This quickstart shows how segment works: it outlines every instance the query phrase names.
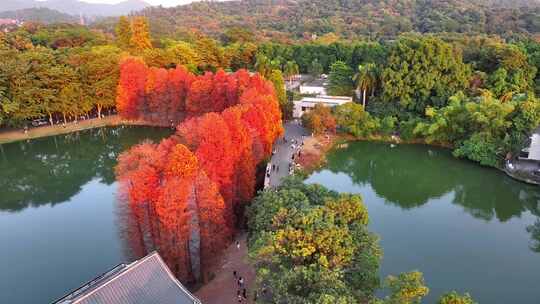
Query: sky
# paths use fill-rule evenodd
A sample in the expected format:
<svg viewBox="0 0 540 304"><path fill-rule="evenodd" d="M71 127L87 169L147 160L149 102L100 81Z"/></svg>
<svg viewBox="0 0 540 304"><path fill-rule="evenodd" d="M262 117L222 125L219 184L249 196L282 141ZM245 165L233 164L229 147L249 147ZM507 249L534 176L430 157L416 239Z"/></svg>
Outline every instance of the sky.
<svg viewBox="0 0 540 304"><path fill-rule="evenodd" d="M175 6L183 4L185 4L197 1L198 0L142 0L152 5L161 5L167 7ZM80 0L82 1L92 3L108 3L112 4L117 3L124 1L125 0Z"/></svg>

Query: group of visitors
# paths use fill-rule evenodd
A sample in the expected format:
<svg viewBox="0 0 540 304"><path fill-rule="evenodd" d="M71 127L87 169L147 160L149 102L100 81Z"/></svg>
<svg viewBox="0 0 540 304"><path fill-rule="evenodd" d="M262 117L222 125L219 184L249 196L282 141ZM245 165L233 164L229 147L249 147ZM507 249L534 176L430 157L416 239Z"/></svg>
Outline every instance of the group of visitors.
<svg viewBox="0 0 540 304"><path fill-rule="evenodd" d="M301 149L304 145L304 140L305 136L303 135L301 140L293 138L287 139L287 137L282 138L283 143L287 144L286 146L290 147L293 153L287 167L288 167L288 171L289 175L293 174L296 165L295 162L296 158L301 156ZM266 168L265 177L266 175L265 184L265 188L269 186L269 182L272 172L280 173L280 166L277 164L269 163ZM277 152L275 148L272 152L273 157ZM279 159L275 159L274 161L279 161ZM288 145L290 142L290 146Z"/></svg>
<svg viewBox="0 0 540 304"><path fill-rule="evenodd" d="M236 282L235 282L237 286L237 291L236 296L238 303L247 303L247 289L244 278L235 270L233 270L233 276ZM236 240L236 246L239 251L240 249L240 242Z"/></svg>
<svg viewBox="0 0 540 304"><path fill-rule="evenodd" d="M294 139L291 140L292 144L291 143L291 148L293 151L293 153L291 157L291 161L289 164L289 174L293 174L295 166L295 160L299 157L301 156L301 148L302 148L304 144L304 139L303 141L304 136L302 136L302 140L299 144L298 140Z"/></svg>

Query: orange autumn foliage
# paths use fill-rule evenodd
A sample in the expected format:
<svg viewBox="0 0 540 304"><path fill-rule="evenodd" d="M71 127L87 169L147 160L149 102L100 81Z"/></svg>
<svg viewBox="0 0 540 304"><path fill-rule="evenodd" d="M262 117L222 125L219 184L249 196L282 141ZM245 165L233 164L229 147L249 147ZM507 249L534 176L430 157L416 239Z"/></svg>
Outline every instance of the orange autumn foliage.
<svg viewBox="0 0 540 304"><path fill-rule="evenodd" d="M116 172L126 198L135 214L141 236L134 239L147 250L158 249L178 277L185 281L196 281L200 279L208 260L217 255L232 238L237 215L242 214L243 203L248 202L254 195L257 164L270 155L273 142L283 134L279 105L272 84L256 74L252 76L245 69L228 74L223 71L196 76L181 67L171 70L148 68L139 59L129 58L122 62L122 72L117 101L121 117L142 119L153 123L166 124L183 120L177 127L176 134L158 144L143 143L120 155Z"/></svg>
<svg viewBox="0 0 540 304"><path fill-rule="evenodd" d="M117 108L120 115L127 119L135 119L139 118L140 112L140 106L144 100L147 69L147 65L141 60L133 57L129 57L120 62L120 75L117 93Z"/></svg>

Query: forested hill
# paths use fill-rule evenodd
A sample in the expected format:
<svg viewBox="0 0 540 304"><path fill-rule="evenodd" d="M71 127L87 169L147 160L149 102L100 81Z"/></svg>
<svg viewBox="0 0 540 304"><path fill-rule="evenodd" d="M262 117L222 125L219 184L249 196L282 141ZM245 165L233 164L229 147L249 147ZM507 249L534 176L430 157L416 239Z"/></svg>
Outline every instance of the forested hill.
<svg viewBox="0 0 540 304"><path fill-rule="evenodd" d="M128 14L133 11L137 11L149 6L149 4L141 0L126 0L115 4L99 3L94 3L78 0L0 0L0 11L12 11L21 9L42 7L56 10L66 14L77 16L80 14L87 16L116 16Z"/></svg>
<svg viewBox="0 0 540 304"><path fill-rule="evenodd" d="M414 31L423 32L455 32L499 34L505 36L516 33L540 34L540 2L536 0L296 0L244 0L240 1L210 2L198 2L173 8L149 7L139 13L150 18L153 32L163 35L191 29L195 29L216 37L226 28L236 26L249 29L261 37L285 39L312 38L314 34L319 36L329 33L336 33L343 38L372 37L391 37L403 32Z"/></svg>
<svg viewBox="0 0 540 304"><path fill-rule="evenodd" d="M55 23L72 23L79 22L79 18L74 16L59 12L59 11L46 8L29 8L12 11L8 11L0 12L0 18L4 18L17 19L21 21L29 21L38 22L46 24Z"/></svg>

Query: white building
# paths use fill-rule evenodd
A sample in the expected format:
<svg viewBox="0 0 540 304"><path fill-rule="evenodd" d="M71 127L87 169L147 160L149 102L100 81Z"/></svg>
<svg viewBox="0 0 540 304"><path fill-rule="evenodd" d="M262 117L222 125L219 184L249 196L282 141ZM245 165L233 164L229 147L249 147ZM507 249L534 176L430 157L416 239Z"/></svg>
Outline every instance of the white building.
<svg viewBox="0 0 540 304"><path fill-rule="evenodd" d="M318 104L325 106L332 107L344 104L352 101L352 97L344 96L331 96L322 95L315 97L305 97L298 101L294 101L293 118L299 118L306 112L312 109Z"/></svg>
<svg viewBox="0 0 540 304"><path fill-rule="evenodd" d="M321 95L327 95L326 89L325 88L327 85L325 78L321 77L321 78L302 84L299 88L300 94Z"/></svg>
<svg viewBox="0 0 540 304"><path fill-rule="evenodd" d="M299 89L301 94L309 94L322 95L326 95L326 89L322 86L307 86L301 85Z"/></svg>

